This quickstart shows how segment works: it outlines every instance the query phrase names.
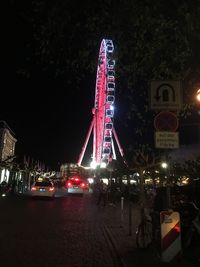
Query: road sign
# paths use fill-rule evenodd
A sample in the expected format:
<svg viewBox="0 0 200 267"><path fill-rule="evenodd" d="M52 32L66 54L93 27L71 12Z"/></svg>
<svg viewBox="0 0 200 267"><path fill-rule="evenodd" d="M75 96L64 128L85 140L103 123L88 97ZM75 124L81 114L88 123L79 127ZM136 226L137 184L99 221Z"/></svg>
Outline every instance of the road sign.
<svg viewBox="0 0 200 267"><path fill-rule="evenodd" d="M174 149L179 148L179 133L177 132L166 132L157 131L159 132L155 132L155 146L156 148L169 149Z"/></svg>
<svg viewBox="0 0 200 267"><path fill-rule="evenodd" d="M163 111L159 113L158 113L155 118L154 121L154 126L157 131L176 131L178 127L178 121L177 117L174 113L167 111Z"/></svg>
<svg viewBox="0 0 200 267"><path fill-rule="evenodd" d="M182 105L182 93L181 82L179 81L152 81L151 83L150 98L150 109L159 110L177 110L181 109Z"/></svg>

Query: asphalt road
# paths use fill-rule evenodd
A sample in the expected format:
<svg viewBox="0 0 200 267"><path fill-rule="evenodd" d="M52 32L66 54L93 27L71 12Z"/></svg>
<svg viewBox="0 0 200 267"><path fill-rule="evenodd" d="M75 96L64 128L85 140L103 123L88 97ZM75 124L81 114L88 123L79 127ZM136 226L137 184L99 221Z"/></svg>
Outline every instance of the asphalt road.
<svg viewBox="0 0 200 267"><path fill-rule="evenodd" d="M3 267L88 267L116 267L120 266L115 250L112 247L104 229L102 220L98 214L98 209L93 200L91 194L82 196L68 196L56 198L54 200L34 199L27 197L0 198L0 266Z"/></svg>

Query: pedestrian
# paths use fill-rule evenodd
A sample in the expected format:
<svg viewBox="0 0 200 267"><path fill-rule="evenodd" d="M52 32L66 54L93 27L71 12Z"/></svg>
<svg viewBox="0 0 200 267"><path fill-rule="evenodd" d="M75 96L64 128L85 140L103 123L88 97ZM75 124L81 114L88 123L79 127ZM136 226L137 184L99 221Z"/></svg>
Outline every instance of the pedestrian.
<svg viewBox="0 0 200 267"><path fill-rule="evenodd" d="M102 181L104 180L101 180L99 184L98 182L98 197L97 204L98 206L102 203L104 207L106 205L107 191L107 184Z"/></svg>
<svg viewBox="0 0 200 267"><path fill-rule="evenodd" d="M16 180L14 179L11 184L11 192L10 192L12 196L15 194L16 186Z"/></svg>
<svg viewBox="0 0 200 267"><path fill-rule="evenodd" d="M117 188L116 184L113 179L112 179L109 186L109 196L110 194L109 199L110 205L115 206L116 202L117 194Z"/></svg>
<svg viewBox="0 0 200 267"><path fill-rule="evenodd" d="M161 188L156 188L156 192L154 197L153 206L154 211L159 212L159 213L165 209L165 199L164 199L166 195L165 190L165 188L163 188L159 187Z"/></svg>

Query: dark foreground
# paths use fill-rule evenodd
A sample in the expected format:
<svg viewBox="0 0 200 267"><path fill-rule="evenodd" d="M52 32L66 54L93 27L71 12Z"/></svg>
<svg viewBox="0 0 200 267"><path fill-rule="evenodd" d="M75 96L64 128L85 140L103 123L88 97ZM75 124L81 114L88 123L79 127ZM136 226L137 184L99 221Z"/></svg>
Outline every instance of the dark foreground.
<svg viewBox="0 0 200 267"><path fill-rule="evenodd" d="M136 206L132 208L132 221L130 222L129 218L128 207L125 205L123 217L121 215L119 202L116 206L105 205L107 207L97 206L95 200L91 194L73 196L64 194L62 197L57 197L53 200L35 199L28 197L15 197L0 199L0 207L1 213L0 224L1 228L0 235L0 266L5 267L62 267L113 267L132 266L136 267L143 266L163 266L159 258L151 251L143 251L135 249L135 231L139 221L139 212ZM192 262L182 261L180 266L195 266Z"/></svg>

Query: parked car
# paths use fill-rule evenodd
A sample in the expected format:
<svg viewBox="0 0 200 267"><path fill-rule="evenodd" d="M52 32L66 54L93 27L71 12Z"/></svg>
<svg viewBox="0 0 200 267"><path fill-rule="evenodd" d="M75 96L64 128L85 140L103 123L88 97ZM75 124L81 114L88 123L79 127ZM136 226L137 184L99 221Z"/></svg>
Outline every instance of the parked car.
<svg viewBox="0 0 200 267"><path fill-rule="evenodd" d="M53 182L49 181L37 181L32 185L31 190L31 195L34 197L48 197L53 198L55 195L55 188Z"/></svg>
<svg viewBox="0 0 200 267"><path fill-rule="evenodd" d="M67 181L65 187L67 188L68 192L69 193L82 194L86 191L89 190L88 184L86 180L79 176L72 176L74 177L70 177Z"/></svg>

